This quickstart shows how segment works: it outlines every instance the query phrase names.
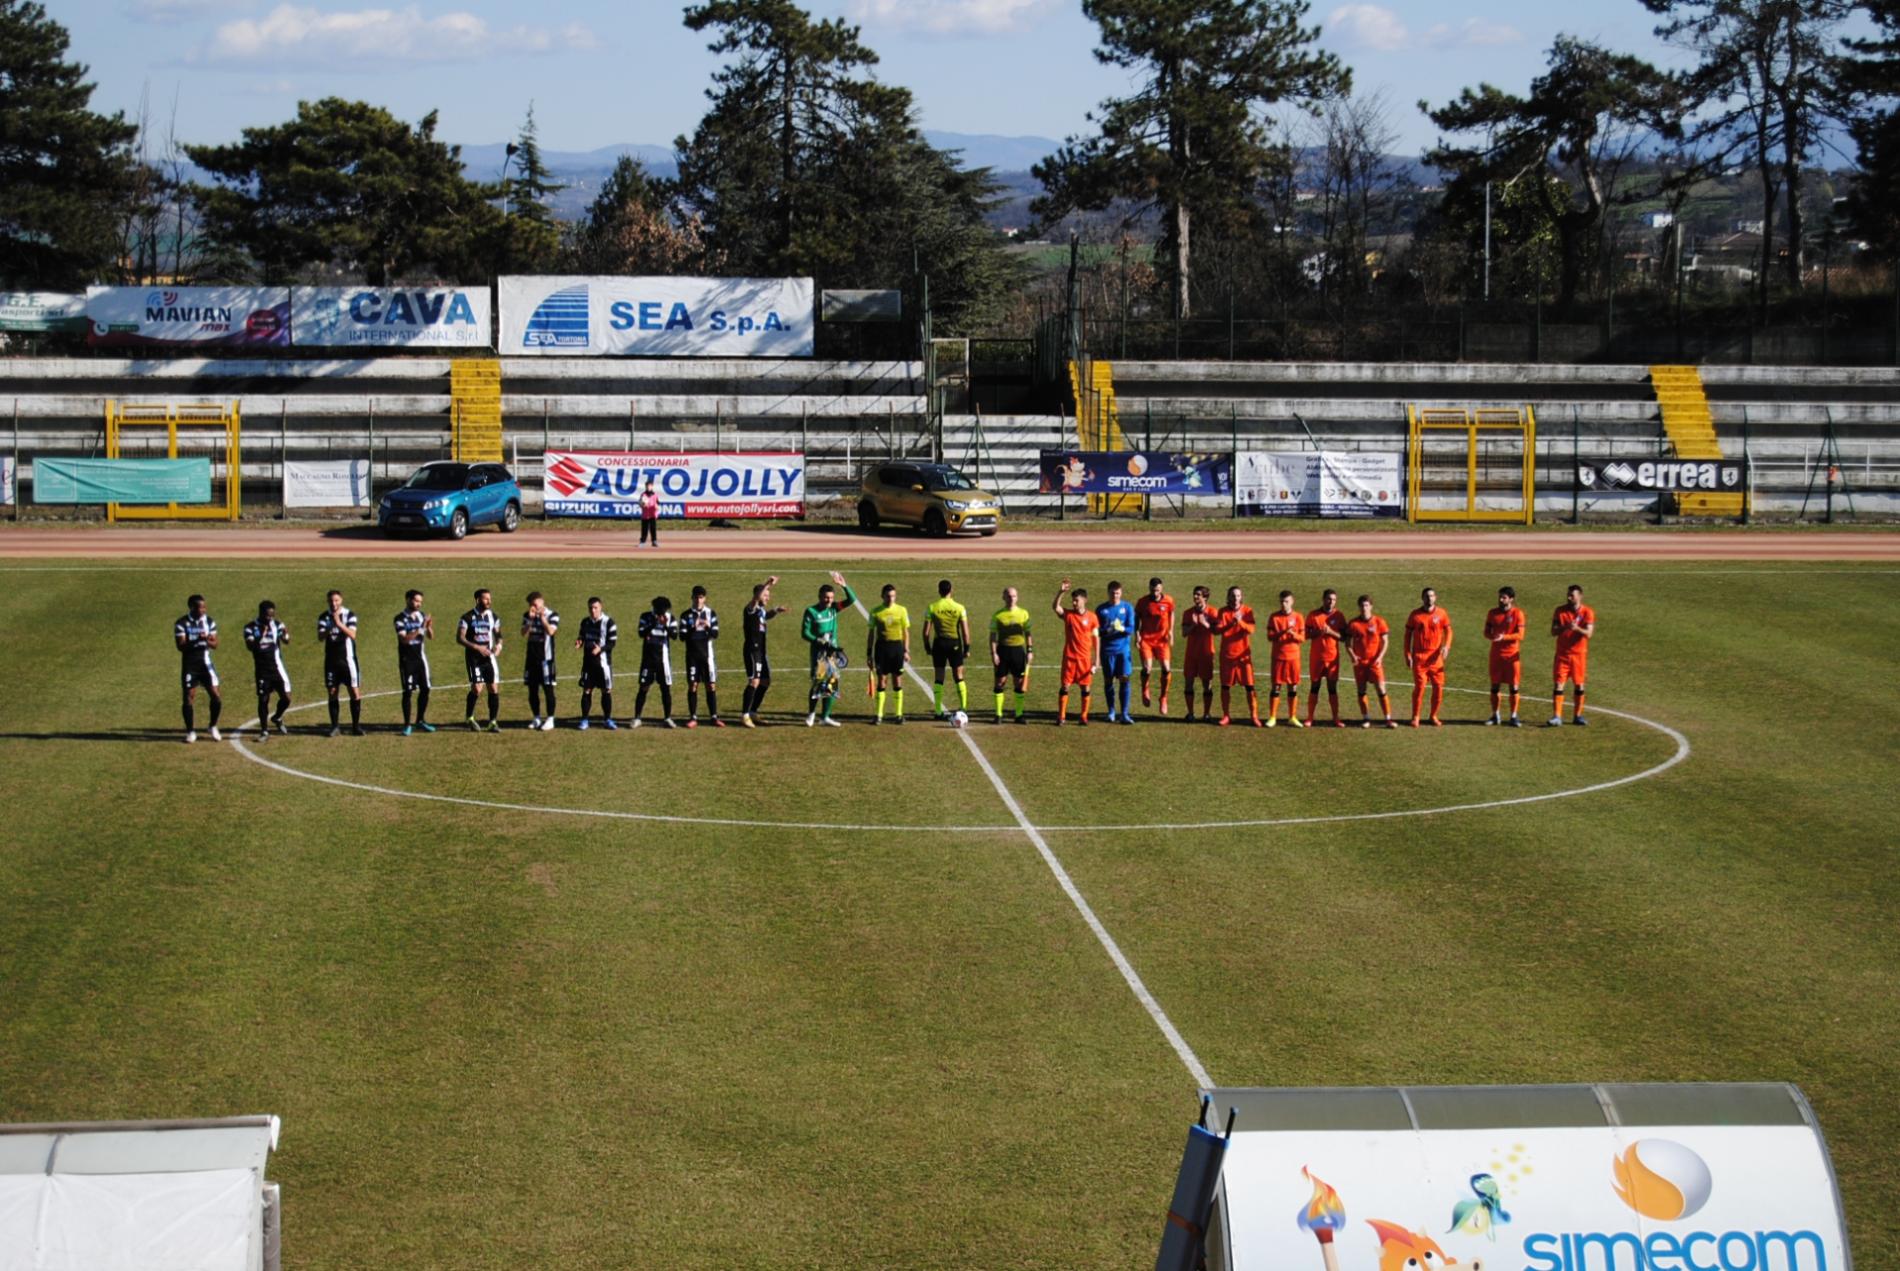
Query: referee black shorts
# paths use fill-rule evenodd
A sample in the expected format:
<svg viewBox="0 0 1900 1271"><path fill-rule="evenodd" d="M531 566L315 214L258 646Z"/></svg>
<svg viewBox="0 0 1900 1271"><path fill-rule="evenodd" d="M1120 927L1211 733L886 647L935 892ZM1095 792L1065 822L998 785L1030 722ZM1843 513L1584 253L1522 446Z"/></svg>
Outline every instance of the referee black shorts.
<svg viewBox="0 0 1900 1271"><path fill-rule="evenodd" d="M891 641L877 641L874 650L874 665L876 673L880 675L898 675L903 673L905 664L904 647L901 642Z"/></svg>
<svg viewBox="0 0 1900 1271"><path fill-rule="evenodd" d="M1028 651L1026 646L1018 646L1000 645L997 650L999 662L998 667L998 674L1012 676L1019 678L1028 672Z"/></svg>
<svg viewBox="0 0 1900 1271"><path fill-rule="evenodd" d="M932 641L930 652L934 668L940 671L946 668L961 669L964 664L967 651L961 640L953 639L946 640L940 638Z"/></svg>

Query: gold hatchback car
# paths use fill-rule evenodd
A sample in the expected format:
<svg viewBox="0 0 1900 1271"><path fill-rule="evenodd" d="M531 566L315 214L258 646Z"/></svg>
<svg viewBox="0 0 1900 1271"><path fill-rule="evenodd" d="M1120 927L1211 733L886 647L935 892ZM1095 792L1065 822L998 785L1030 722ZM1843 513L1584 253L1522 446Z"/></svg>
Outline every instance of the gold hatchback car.
<svg viewBox="0 0 1900 1271"><path fill-rule="evenodd" d="M981 489L954 467L942 464L892 459L867 468L862 477L858 515L860 528L873 532L886 524L915 527L937 538L956 532L975 532L987 536L997 533L1002 509L997 497Z"/></svg>

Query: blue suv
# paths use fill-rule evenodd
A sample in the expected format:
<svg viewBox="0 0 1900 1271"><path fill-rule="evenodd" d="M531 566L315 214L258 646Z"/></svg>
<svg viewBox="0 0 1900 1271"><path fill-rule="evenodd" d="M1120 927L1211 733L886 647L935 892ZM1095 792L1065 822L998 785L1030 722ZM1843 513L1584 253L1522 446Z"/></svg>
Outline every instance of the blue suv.
<svg viewBox="0 0 1900 1271"><path fill-rule="evenodd" d="M383 495L379 505L379 524L386 533L446 531L451 538L462 539L472 527L497 523L504 532L514 532L520 525L522 496L519 485L503 465L491 463L434 462L419 468L403 485Z"/></svg>

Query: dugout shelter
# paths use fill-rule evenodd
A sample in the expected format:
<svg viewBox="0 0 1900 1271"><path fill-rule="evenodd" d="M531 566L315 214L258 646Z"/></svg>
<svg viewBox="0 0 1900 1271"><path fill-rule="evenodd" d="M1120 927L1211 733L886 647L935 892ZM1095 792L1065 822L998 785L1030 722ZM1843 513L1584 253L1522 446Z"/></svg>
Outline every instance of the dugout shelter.
<svg viewBox="0 0 1900 1271"><path fill-rule="evenodd" d="M278 1139L279 1123L275 1116L244 1116L221 1119L0 1125L0 1271L280 1271L279 1188L265 1178L267 1159Z"/></svg>
<svg viewBox="0 0 1900 1271"><path fill-rule="evenodd" d="M1453 1271L1852 1271L1852 1259L1831 1157L1813 1112L1799 1088L1777 1084L1607 1084L1539 1086L1209 1090L1207 1110L1216 1126L1231 1126L1206 1215L1169 1216L1168 1231L1200 1227L1209 1271L1381 1271L1418 1266ZM1181 1181L1206 1170L1192 1133ZM1191 1265L1168 1256L1177 1234L1164 1239L1160 1268Z"/></svg>

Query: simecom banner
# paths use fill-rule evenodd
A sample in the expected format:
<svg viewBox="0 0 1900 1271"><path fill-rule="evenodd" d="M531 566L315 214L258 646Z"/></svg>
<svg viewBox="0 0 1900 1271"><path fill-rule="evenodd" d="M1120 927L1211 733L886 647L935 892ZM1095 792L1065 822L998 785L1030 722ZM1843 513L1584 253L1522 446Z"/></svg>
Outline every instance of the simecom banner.
<svg viewBox="0 0 1900 1271"><path fill-rule="evenodd" d="M289 346L290 296L288 288L224 287L137 288L133 287L98 287L87 290L88 343L101 347L211 348L281 348Z"/></svg>
<svg viewBox="0 0 1900 1271"><path fill-rule="evenodd" d="M546 516L636 519L641 494L650 479L660 500L660 516L669 519L729 519L802 517L805 509L805 457L795 453L743 453L599 452L549 451L544 457L544 496Z"/></svg>
<svg viewBox="0 0 1900 1271"><path fill-rule="evenodd" d="M1039 457L1040 493L1081 494L1132 494L1228 498L1232 491L1232 464L1230 455L1143 451L1043 450Z"/></svg>
<svg viewBox="0 0 1900 1271"><path fill-rule="evenodd" d="M500 353L518 356L812 357L814 352L814 290L811 278L565 277L504 276L499 281L501 316Z"/></svg>
<svg viewBox="0 0 1900 1271"><path fill-rule="evenodd" d="M1240 515L1359 519L1370 518L1396 518L1403 515L1404 457L1397 453L1326 451L1322 452L1243 452L1237 456L1236 509Z"/></svg>
<svg viewBox="0 0 1900 1271"><path fill-rule="evenodd" d="M488 348L491 343L492 296L487 288L430 287L410 288L371 288L297 287L291 293L291 341L294 346L358 348Z"/></svg>

